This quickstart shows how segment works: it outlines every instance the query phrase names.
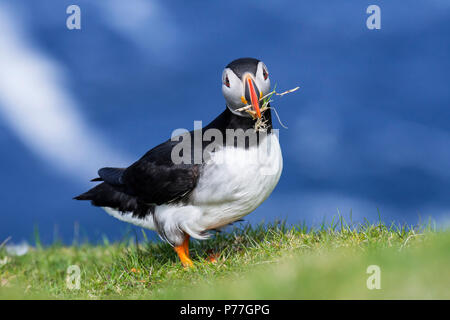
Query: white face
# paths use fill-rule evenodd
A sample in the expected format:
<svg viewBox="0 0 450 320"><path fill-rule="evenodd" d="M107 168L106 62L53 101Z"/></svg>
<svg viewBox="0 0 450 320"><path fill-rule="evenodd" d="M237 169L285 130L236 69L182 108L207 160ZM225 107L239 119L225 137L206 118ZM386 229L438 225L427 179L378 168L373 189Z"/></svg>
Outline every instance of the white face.
<svg viewBox="0 0 450 320"><path fill-rule="evenodd" d="M225 68L222 75L222 91L228 107L232 112L241 116L250 117L249 113L234 111L252 103L249 98L248 87L248 81L253 80L253 83L256 85L255 92L259 93L258 100L270 92L270 80L269 73L265 64L261 61L258 62L256 74L254 74L247 72L243 74L241 79L229 68ZM246 93L246 84L247 86L247 96Z"/></svg>

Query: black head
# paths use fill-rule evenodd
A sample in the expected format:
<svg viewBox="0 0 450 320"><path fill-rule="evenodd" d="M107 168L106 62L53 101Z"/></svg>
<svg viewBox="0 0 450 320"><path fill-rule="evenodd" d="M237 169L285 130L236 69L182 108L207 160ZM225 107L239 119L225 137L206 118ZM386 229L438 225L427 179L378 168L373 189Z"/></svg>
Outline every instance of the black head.
<svg viewBox="0 0 450 320"><path fill-rule="evenodd" d="M222 77L222 91L226 101L227 107L235 114L244 117L251 117L246 111L235 111L238 109L251 104L254 110L259 117L261 116L259 108L259 100L264 96L270 92L270 80L267 68L262 61L252 58L240 58L229 63L224 69Z"/></svg>

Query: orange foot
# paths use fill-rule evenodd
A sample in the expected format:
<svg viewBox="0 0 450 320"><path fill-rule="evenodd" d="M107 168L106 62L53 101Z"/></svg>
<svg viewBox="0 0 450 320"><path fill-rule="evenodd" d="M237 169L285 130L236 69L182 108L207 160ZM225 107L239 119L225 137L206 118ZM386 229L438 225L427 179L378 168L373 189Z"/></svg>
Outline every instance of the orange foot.
<svg viewBox="0 0 450 320"><path fill-rule="evenodd" d="M218 261L218 259L220 255L218 253L214 253L212 250L207 253L209 254L206 260L211 263L217 263Z"/></svg>
<svg viewBox="0 0 450 320"><path fill-rule="evenodd" d="M174 248L178 255L181 261L182 265L186 268L192 267L193 263L189 256L189 235L186 235L186 237L182 244L179 246L175 246Z"/></svg>

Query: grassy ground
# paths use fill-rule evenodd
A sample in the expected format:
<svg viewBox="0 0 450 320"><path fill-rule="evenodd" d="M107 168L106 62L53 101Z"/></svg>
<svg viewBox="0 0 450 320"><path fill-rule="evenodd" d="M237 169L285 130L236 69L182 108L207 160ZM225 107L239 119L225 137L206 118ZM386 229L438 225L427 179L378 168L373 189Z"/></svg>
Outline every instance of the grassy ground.
<svg viewBox="0 0 450 320"><path fill-rule="evenodd" d="M437 232L428 227L417 228L368 224L350 227L341 220L332 226L309 230L303 226L287 227L282 224L253 227L243 225L227 233L218 234L210 240L201 242L191 241L191 253L196 266L191 269L183 269L169 244L147 242L138 246L123 243L94 246L88 244L70 247L55 245L45 248L39 246L24 256L10 258L4 250L0 250L0 299L29 298L74 299L224 299L375 299L450 298L450 232ZM71 265L78 265L81 271L80 290L69 290L66 285L67 269ZM378 265L381 271L381 289L368 290L366 283L369 276L366 272L369 265ZM213 264L206 262L206 258L212 253L221 253L217 263Z"/></svg>

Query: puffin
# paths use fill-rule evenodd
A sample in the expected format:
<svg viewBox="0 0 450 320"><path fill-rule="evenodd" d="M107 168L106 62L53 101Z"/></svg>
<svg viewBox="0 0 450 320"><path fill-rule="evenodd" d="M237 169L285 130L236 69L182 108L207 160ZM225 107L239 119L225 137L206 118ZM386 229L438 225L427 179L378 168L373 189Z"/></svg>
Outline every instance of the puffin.
<svg viewBox="0 0 450 320"><path fill-rule="evenodd" d="M241 58L233 61L224 68L222 75L222 92L225 99L225 110L207 125L189 132L186 130L153 148L137 161L126 168L105 167L98 170L98 177L90 181L99 182L95 187L73 199L90 201L92 205L103 208L108 214L120 220L157 232L161 239L169 243L174 249L184 267L192 267L193 263L189 254L189 245L190 237L200 240L208 239L214 232L240 220L253 211L267 199L276 186L282 173L283 161L277 130L273 129L270 105L266 100L271 91L269 72L265 64L257 58Z"/></svg>

